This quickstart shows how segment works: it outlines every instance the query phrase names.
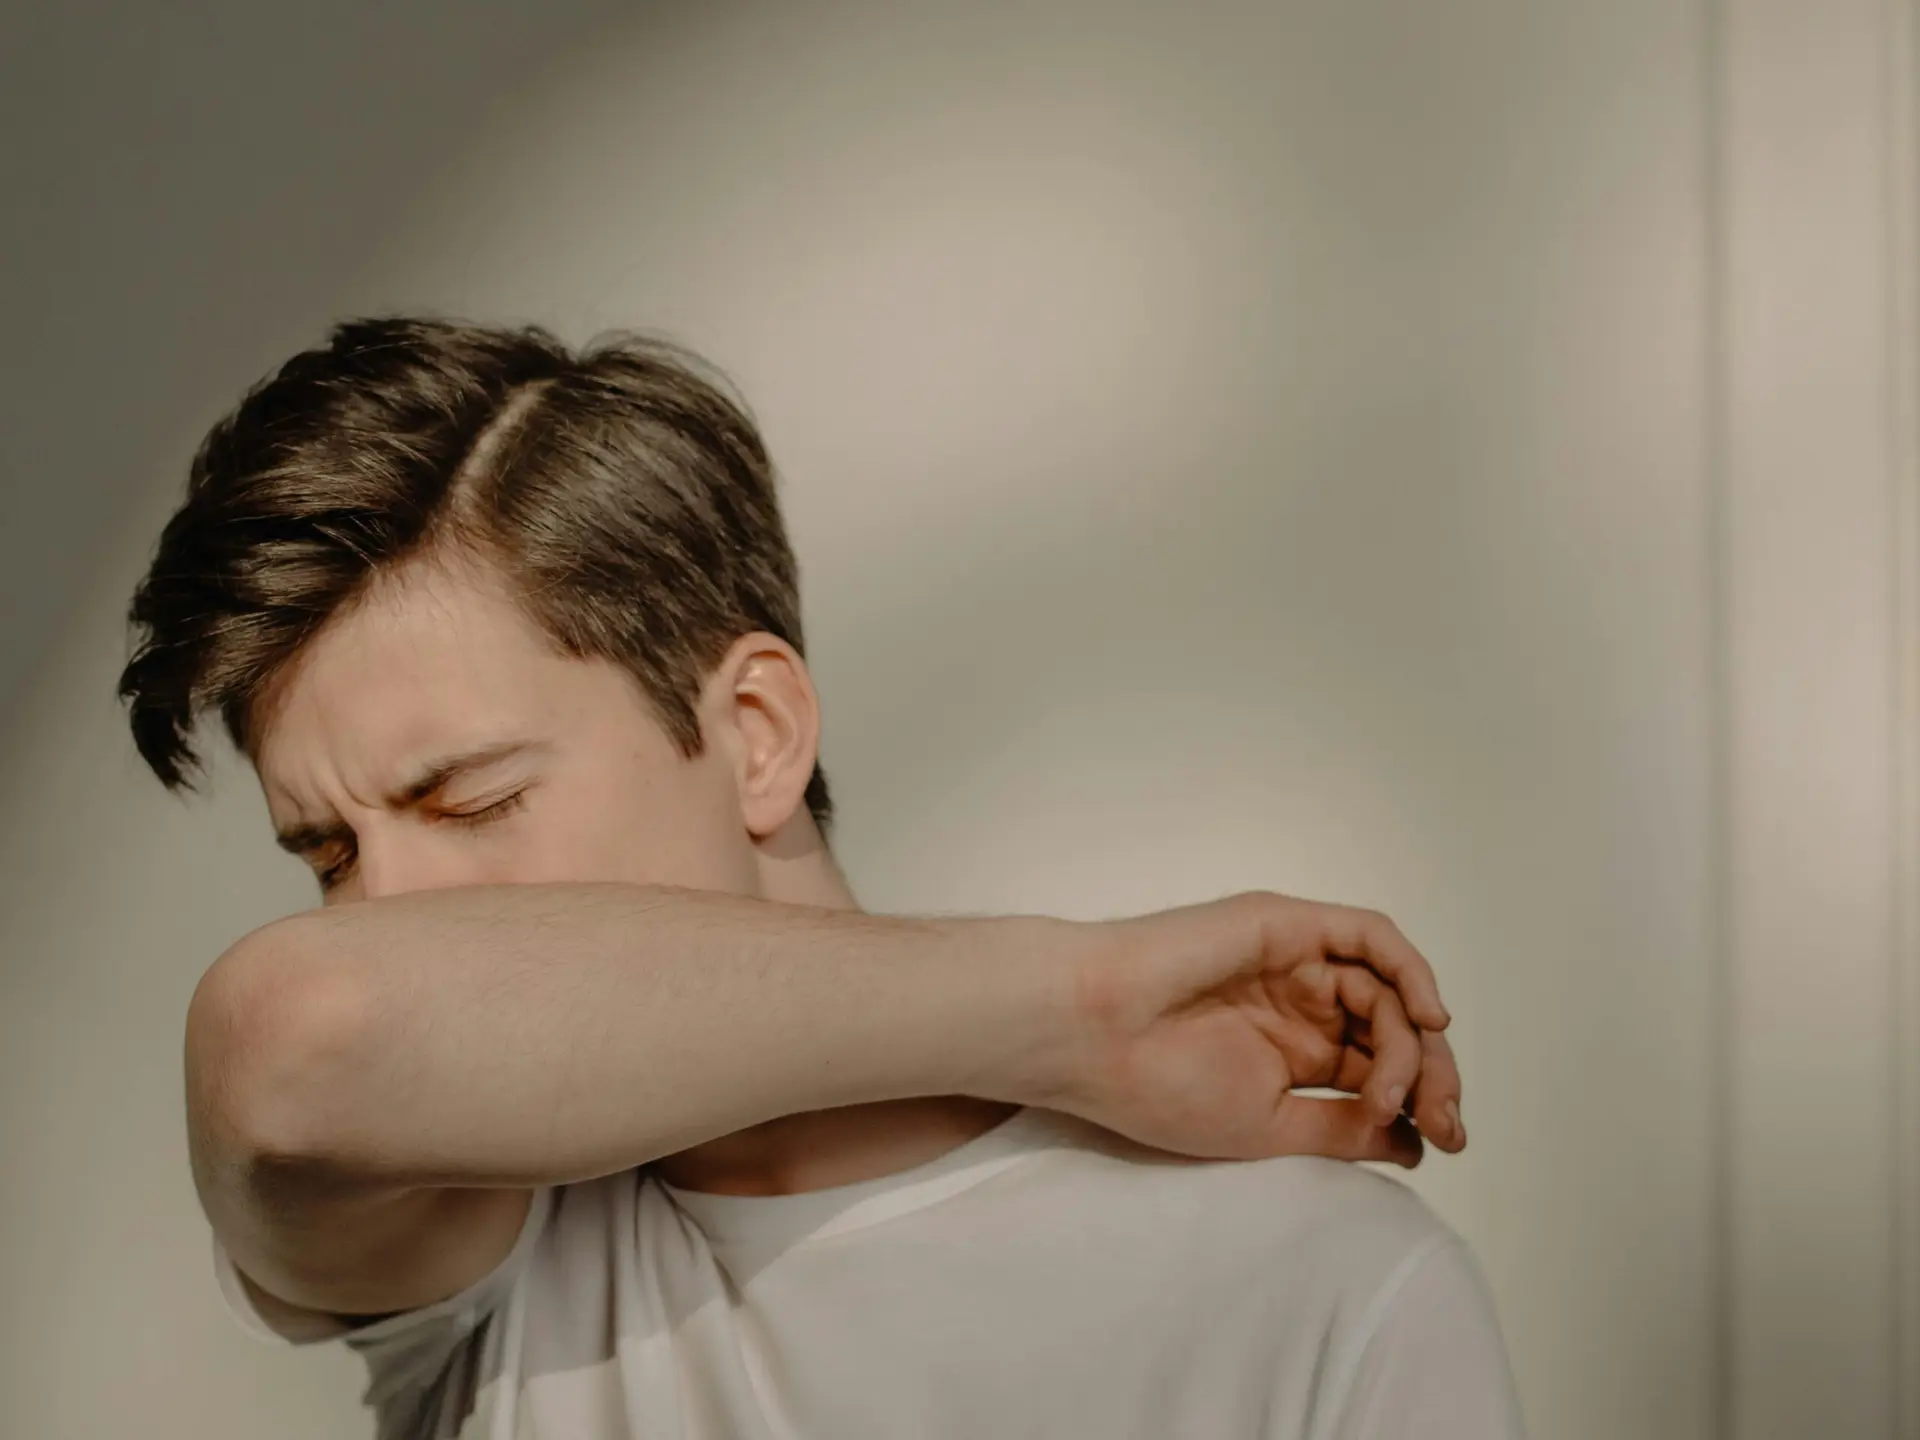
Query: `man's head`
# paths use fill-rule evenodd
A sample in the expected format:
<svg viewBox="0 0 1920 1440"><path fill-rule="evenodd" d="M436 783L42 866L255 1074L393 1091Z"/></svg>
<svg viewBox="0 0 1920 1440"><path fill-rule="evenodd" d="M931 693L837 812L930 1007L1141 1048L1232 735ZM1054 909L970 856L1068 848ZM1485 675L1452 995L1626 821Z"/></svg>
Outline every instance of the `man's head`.
<svg viewBox="0 0 1920 1440"><path fill-rule="evenodd" d="M327 345L295 356L211 431L193 462L187 500L169 522L130 611L140 642L120 681L139 750L169 788L190 783L195 718L211 708L258 770L275 826L340 899L467 883L552 880L639 880L760 893L763 865L820 844L832 812L817 759L818 705L804 665L795 572L764 447L747 415L691 355L656 342L625 339L573 352L545 333L389 319L340 325Z"/></svg>

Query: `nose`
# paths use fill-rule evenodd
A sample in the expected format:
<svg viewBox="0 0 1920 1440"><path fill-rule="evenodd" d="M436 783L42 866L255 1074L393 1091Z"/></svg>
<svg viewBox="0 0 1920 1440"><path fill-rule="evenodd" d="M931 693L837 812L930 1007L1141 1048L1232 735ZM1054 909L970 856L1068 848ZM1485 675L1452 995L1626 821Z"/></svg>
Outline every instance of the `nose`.
<svg viewBox="0 0 1920 1440"><path fill-rule="evenodd" d="M418 827L402 823L373 828L361 835L356 865L362 898L369 899L471 883L470 868L456 849Z"/></svg>

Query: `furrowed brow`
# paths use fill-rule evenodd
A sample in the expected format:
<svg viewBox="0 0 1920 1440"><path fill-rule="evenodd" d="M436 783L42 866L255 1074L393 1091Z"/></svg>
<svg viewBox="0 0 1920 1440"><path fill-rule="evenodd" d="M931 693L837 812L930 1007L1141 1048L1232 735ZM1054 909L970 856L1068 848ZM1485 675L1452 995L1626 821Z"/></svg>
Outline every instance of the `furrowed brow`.
<svg viewBox="0 0 1920 1440"><path fill-rule="evenodd" d="M397 809L417 804L463 773L482 768L526 752L546 749L545 743L528 740L511 740L435 760L387 797L388 806ZM306 857L330 845L350 842L354 839L352 828L344 822L329 821L295 825L275 832L279 847L298 856Z"/></svg>

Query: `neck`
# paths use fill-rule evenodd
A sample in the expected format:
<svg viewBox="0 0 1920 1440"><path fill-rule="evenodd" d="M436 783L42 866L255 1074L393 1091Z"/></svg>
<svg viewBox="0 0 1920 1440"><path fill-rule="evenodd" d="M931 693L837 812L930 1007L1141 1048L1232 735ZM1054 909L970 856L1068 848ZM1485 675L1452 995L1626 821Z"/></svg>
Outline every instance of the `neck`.
<svg viewBox="0 0 1920 1440"><path fill-rule="evenodd" d="M653 1168L666 1182L687 1190L754 1196L796 1193L861 1182L926 1163L977 1137L1012 1114L1015 1106L954 1095L884 1102L785 1116L663 1158ZM760 895L767 900L852 911L861 908L810 817L803 813L759 845Z"/></svg>

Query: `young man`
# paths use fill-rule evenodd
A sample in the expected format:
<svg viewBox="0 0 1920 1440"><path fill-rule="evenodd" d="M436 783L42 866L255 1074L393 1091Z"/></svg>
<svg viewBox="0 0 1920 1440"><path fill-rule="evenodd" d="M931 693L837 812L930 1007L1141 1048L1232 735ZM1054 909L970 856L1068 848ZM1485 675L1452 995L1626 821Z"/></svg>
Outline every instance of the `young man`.
<svg viewBox="0 0 1920 1440"><path fill-rule="evenodd" d="M1342 1159L1418 1160L1422 1143L1465 1145L1444 1011L1426 963L1384 916L1259 894L1099 925L1028 917L925 921L862 914L826 846L831 812L789 552L763 447L747 417L689 355L638 340L573 353L546 334L396 320L351 323L285 365L209 433L131 611L141 641L121 681L140 751L170 787L189 780L195 717L214 709L257 771L281 844L313 866L325 903L244 937L208 969L188 1010L186 1072L192 1164L224 1295L257 1334L304 1344L340 1337L363 1355L382 1437L1296 1437L1509 1437L1521 1431L1493 1311L1464 1247L1407 1189Z"/></svg>

